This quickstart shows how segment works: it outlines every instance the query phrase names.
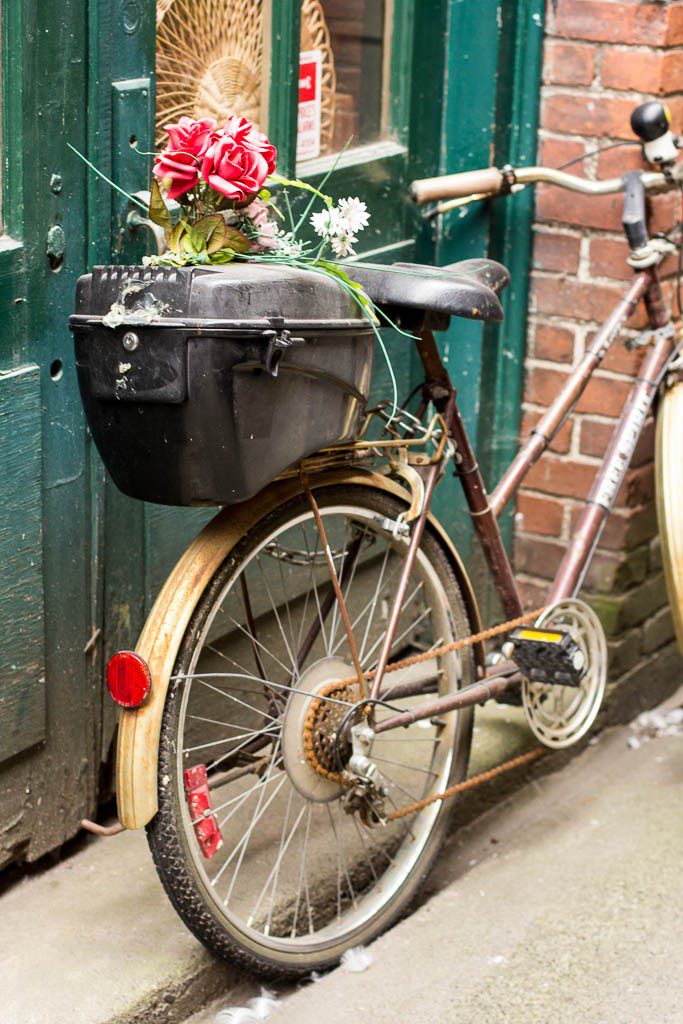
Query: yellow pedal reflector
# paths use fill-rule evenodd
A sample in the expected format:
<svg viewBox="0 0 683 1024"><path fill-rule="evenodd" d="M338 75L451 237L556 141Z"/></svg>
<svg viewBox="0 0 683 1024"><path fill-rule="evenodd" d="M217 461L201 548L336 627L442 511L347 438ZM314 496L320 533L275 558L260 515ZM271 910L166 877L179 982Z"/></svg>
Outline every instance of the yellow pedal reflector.
<svg viewBox="0 0 683 1024"><path fill-rule="evenodd" d="M562 642L564 634L560 632L555 632L545 631L523 628L516 631L514 635L516 639L528 640L546 643L558 644Z"/></svg>

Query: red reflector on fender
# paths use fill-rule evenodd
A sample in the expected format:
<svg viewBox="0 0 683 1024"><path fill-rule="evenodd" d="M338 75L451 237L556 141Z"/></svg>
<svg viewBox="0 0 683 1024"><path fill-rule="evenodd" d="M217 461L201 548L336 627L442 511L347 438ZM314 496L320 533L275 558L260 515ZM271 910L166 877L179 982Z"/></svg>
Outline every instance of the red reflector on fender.
<svg viewBox="0 0 683 1024"><path fill-rule="evenodd" d="M119 651L108 662L106 673L107 687L112 698L116 703L125 708L137 708L146 700L151 688L151 677L149 669L143 658L131 651Z"/></svg>

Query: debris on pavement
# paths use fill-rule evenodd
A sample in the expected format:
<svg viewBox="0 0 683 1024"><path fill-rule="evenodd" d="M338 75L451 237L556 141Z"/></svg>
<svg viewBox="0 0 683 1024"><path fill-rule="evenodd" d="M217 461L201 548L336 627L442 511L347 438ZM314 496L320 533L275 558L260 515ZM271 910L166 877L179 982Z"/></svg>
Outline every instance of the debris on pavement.
<svg viewBox="0 0 683 1024"><path fill-rule="evenodd" d="M665 711L658 709L640 714L630 725L631 735L628 739L628 746L632 749L637 749L644 743L661 736L683 735L683 707L676 707Z"/></svg>
<svg viewBox="0 0 683 1024"><path fill-rule="evenodd" d="M369 968L373 961L373 956L367 948L360 946L349 948L342 956L341 961L342 968L348 972L353 973L358 973L364 971Z"/></svg>
<svg viewBox="0 0 683 1024"><path fill-rule="evenodd" d="M224 1009L218 1012L215 1018L215 1024L254 1024L269 1017L280 1002L274 993L262 987L260 996L250 999L246 1007L237 1006Z"/></svg>

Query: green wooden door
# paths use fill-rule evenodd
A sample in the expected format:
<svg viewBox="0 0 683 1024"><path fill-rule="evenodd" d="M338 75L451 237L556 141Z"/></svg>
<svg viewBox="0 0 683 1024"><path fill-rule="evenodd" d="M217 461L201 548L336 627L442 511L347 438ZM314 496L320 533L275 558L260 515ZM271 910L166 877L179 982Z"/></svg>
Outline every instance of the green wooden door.
<svg viewBox="0 0 683 1024"><path fill-rule="evenodd" d="M130 230L126 201L88 171L68 145L75 147L130 193L147 185L154 137L155 71L162 94L173 68L160 52L165 19L200 9L189 0L64 0L58 5L2 0L2 203L0 229L0 620L0 865L13 858L34 859L75 833L79 822L108 791L115 718L100 682L106 657L114 648L132 645L167 571L211 512L146 506L121 496L108 479L84 425L67 323L77 277L96 263L137 262L149 245L144 229ZM481 209L437 227L424 221L407 198L411 178L488 163L492 150L520 155L533 135L534 117L519 97L537 94L524 77L528 51L538 52L540 23L529 19L542 0L517 0L514 4L451 0L252 0L259 37L247 54L237 109L258 118L279 146L281 171L319 180L336 160L331 192L365 198L373 216L358 255L380 262L407 260L442 263L485 252L491 241L525 267L517 246L525 224ZM491 335L488 362L481 355L481 331L459 322L443 342L472 428L482 421L480 394L491 364L498 394L515 393L504 371L510 340ZM222 70L214 49L229 38L241 45L252 19L233 19L234 0L212 0L212 16L200 32L188 33L185 46L218 33L173 103L187 102L194 90L211 99ZM419 379L414 349L404 337L386 338L402 399ZM299 86L311 61L320 63L321 107L307 107ZM459 533L460 515L446 487L438 507L450 530ZM390 390L386 368L378 354L375 384L378 394ZM527 129L515 135L507 127L522 115ZM495 431L500 409L493 405L490 419ZM518 339L514 366L522 361Z"/></svg>
<svg viewBox="0 0 683 1024"><path fill-rule="evenodd" d="M34 859L77 831L79 818L95 806L99 765L99 684L93 669L95 619L93 577L92 482L90 462L67 325L77 277L86 266L86 178L83 164L68 150L68 142L84 151L87 143L87 5L84 0L64 0L59 5L3 0L2 7L2 234L0 244L0 622L0 864L14 858Z"/></svg>

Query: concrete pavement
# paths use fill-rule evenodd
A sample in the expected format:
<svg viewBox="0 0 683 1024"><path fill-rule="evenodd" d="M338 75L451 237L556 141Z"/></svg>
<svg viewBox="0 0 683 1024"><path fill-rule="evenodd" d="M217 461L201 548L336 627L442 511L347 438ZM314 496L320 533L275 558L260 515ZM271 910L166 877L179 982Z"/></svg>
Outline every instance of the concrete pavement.
<svg viewBox="0 0 683 1024"><path fill-rule="evenodd" d="M446 884L429 902L370 947L374 961L366 972L352 975L339 968L320 981L286 994L269 1021L302 1024L524 1024L683 1024L683 736L663 736L633 749L627 727L608 730L559 773L540 778L451 838L435 886ZM224 998L191 1019L191 1024L211 1024L218 1010L247 998ZM679 706L683 701L683 689L666 706Z"/></svg>
<svg viewBox="0 0 683 1024"><path fill-rule="evenodd" d="M215 961L185 928L160 887L143 832L127 832L109 839L85 839L80 850L56 866L29 875L0 894L0 1023L5 1024L163 1024L186 1019L189 1014L222 992L222 1001L236 1001L258 992L258 983ZM536 745L525 724L521 709L491 705L477 713L472 772L482 771ZM460 806L461 821L470 820L511 785L520 784L521 774L472 794ZM449 880L444 862L430 881L430 891Z"/></svg>

